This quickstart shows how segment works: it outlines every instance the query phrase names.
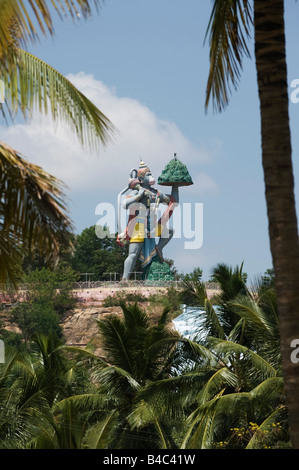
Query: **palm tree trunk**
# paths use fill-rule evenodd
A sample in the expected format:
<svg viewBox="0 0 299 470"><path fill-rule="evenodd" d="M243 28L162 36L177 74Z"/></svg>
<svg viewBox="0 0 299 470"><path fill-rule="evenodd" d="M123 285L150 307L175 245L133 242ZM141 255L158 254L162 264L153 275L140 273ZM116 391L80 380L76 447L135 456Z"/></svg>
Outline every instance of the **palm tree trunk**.
<svg viewBox="0 0 299 470"><path fill-rule="evenodd" d="M289 122L287 74L285 47L284 12L284 0L254 0L255 50L261 117L262 156L269 227L270 244L276 281L276 288L278 300L279 321L282 357L282 365L289 415L289 420L292 444L294 448L299 448L299 365L292 362L290 357L292 350L291 343L293 339L299 338L299 255L298 228L295 204L290 127Z"/></svg>

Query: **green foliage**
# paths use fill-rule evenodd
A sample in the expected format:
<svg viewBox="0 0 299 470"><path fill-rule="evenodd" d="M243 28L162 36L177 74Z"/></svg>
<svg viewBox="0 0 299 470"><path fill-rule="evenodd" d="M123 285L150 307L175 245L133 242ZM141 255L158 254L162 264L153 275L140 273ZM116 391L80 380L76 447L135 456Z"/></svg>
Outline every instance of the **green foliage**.
<svg viewBox="0 0 299 470"><path fill-rule="evenodd" d="M25 299L10 311L10 319L18 325L22 331L25 341L31 339L34 333L47 334L54 331L58 336L61 336L61 330L60 323L64 313L72 309L75 305L75 300L71 293L76 276L73 270L66 263L61 263L54 271L44 267L39 270L37 269L24 276L24 283L26 287Z"/></svg>
<svg viewBox="0 0 299 470"><path fill-rule="evenodd" d="M126 291L120 291L122 292L117 292L113 295L107 296L103 302L103 306L108 307L116 306L120 306L122 302L146 302L148 301L147 297L143 295L139 292L131 292L127 293Z"/></svg>
<svg viewBox="0 0 299 470"><path fill-rule="evenodd" d="M250 52L246 42L250 36L250 27L253 21L251 3L247 0L237 0L233 1L213 0L213 7L205 37L209 37L210 53L210 64L209 75L206 90L206 96L205 109L207 110L210 99L212 99L214 109L220 112L225 109L228 104L231 88L236 88L239 81L240 75L242 69L243 55L250 57Z"/></svg>
<svg viewBox="0 0 299 470"><path fill-rule="evenodd" d="M83 392L92 393L92 388L84 378L86 363L83 368L84 359L80 351L71 352L54 333L45 336L39 335L34 337L27 350L22 351L10 347L6 348L6 362L0 366L0 447L12 449L37 448L72 448L72 439L67 440L66 436L72 437L78 434L77 422L70 420L66 422L65 418L69 403L68 398L78 396ZM86 424L86 415L79 408L73 407L74 414L82 413L82 422ZM90 406L88 412L92 413Z"/></svg>
<svg viewBox="0 0 299 470"><path fill-rule="evenodd" d="M171 316L176 316L181 313L181 300L180 293L176 288L172 287L166 289L166 292L160 293L155 294L150 296L148 300L151 302L157 303L161 303L164 307L166 309L172 314L176 314Z"/></svg>
<svg viewBox="0 0 299 470"><path fill-rule="evenodd" d="M103 238L98 238L96 231L102 229L102 227L91 226L83 230L81 234L76 236L75 245L75 251L71 264L74 270L79 273L86 273L84 272L94 273L91 280L102 280L105 278L104 273L115 272L121 274L123 270L123 265L127 255L125 247L122 248L117 245L115 236L109 232L109 228L106 229L107 236Z"/></svg>
<svg viewBox="0 0 299 470"><path fill-rule="evenodd" d="M167 312L164 311L157 324L152 326L146 313L135 304L131 305L122 304L123 318L112 316L98 321L104 352L105 361L100 367L97 373L97 379L99 383L99 392L107 397L109 410L118 411L118 424L115 428L113 438L109 446L116 445L123 448L156 448L160 445L169 445L171 436L167 431L168 421L165 416L158 417L157 413L151 406L139 399L139 393L146 384L167 378L171 372L173 362L172 359L176 353L176 346L180 338L177 332L167 327Z"/></svg>
<svg viewBox="0 0 299 470"><path fill-rule="evenodd" d="M33 302L23 302L13 309L11 313L11 320L16 323L22 331L25 341L28 341L35 333L40 333L45 335L53 331L59 336L61 336L61 329L59 323L59 317L55 311L54 307L44 299Z"/></svg>
<svg viewBox="0 0 299 470"><path fill-rule="evenodd" d="M38 110L46 114L51 113L53 119L66 122L78 137L81 144L92 150L98 150L100 144L107 145L110 136L114 131L114 127L107 117L68 80L51 66L29 53L27 47L29 43L34 43L38 37L37 30L43 33L54 34L52 15L55 9L61 19L69 15L75 20L82 15L85 19L92 14L91 2L97 6L101 3L97 0L60 1L52 0L50 9L46 0L24 2L20 0L0 0L0 66L1 82L4 86L5 100L1 106L1 111L4 119L13 118L21 112L24 119L30 118L33 111ZM23 255L36 250L49 260L56 262L61 243L71 235L72 226L65 201L64 184L55 177L45 172L42 168L27 161L19 153L0 141L1 186L0 279L2 284L9 283L18 284Z"/></svg>
<svg viewBox="0 0 299 470"><path fill-rule="evenodd" d="M126 292L125 290L117 292L113 295L107 296L103 302L103 306L108 307L119 306L123 303L133 302L142 303L149 303L149 309L155 305L160 305L176 316L181 313L181 303L180 292L176 289L174 287L170 287L162 292L149 295L148 297L144 295L139 291L131 292Z"/></svg>
<svg viewBox="0 0 299 470"><path fill-rule="evenodd" d="M23 338L21 334L12 331L8 331L3 325L4 324L0 323L0 339L4 341L5 347L15 347L20 351L24 348L23 342Z"/></svg>
<svg viewBox="0 0 299 470"><path fill-rule="evenodd" d="M182 276L182 280L185 282L201 282L202 280L202 276L203 272L201 268L197 267L193 269L194 270L190 273L188 273Z"/></svg>
<svg viewBox="0 0 299 470"><path fill-rule="evenodd" d="M24 274L28 274L36 269L40 270L47 267L54 270L57 264L57 262L54 263L46 257L44 252L42 253L36 250L34 250L23 257L22 265L22 269ZM59 264L63 264L71 266L71 262L73 255L73 249L74 244L75 236L72 232L67 232L69 233L65 233L60 243L59 250L58 254Z"/></svg>
<svg viewBox="0 0 299 470"><path fill-rule="evenodd" d="M267 269L262 277L262 283L265 285L269 286L273 286L275 281L275 273L273 268L268 268L270 269Z"/></svg>
<svg viewBox="0 0 299 470"><path fill-rule="evenodd" d="M181 303L190 306L194 306L196 307L203 306L207 296L205 286L201 279L203 273L201 269L197 267L190 273L185 274L181 278L181 284L182 288L180 292L179 296Z"/></svg>
<svg viewBox="0 0 299 470"><path fill-rule="evenodd" d="M123 303L120 295L118 301L123 314L107 316L98 321L101 340L101 356L94 356L90 350L66 347L54 332L46 335L31 335L25 350L7 345L5 364L0 364L0 448L69 449L155 449L212 449L217 448L240 449L289 448L289 436L283 380L280 369L280 357L276 299L273 287L262 282L263 288L259 295L253 297L248 290L242 290L242 269L226 266L221 269L223 277L220 305L215 308L206 297L200 314L196 320L197 334L192 340L183 337L169 324L171 305L174 310L180 301L179 292L173 288L149 298L150 306L158 303L165 307L156 322L152 321L149 312L135 303ZM39 300L49 301L48 290L53 294L55 284L53 274L44 269L30 275L32 303L37 310ZM197 277L190 276L186 282L201 283L201 275L197 270Z"/></svg>
<svg viewBox="0 0 299 470"><path fill-rule="evenodd" d="M72 224L67 214L67 207L65 201L64 184L59 180L46 172L38 166L30 163L10 147L0 141L1 189L1 200L0 209L1 213L0 238L1 243L0 262L0 281L4 284L10 281L15 287L20 276L23 255L34 250L43 252L46 259L56 262L61 240L67 240L72 229Z"/></svg>
<svg viewBox="0 0 299 470"><path fill-rule="evenodd" d="M68 311L74 307L75 301L71 294L73 287L73 283L77 280L77 276L73 269L65 263L60 263L54 271L48 268L43 268L40 270L35 270L24 276L24 283L27 287L26 300L32 302L37 301L42 299L53 306L58 315L62 316L64 312Z"/></svg>
<svg viewBox="0 0 299 470"><path fill-rule="evenodd" d="M223 327L227 333L232 325L236 325L239 319L232 310L229 305L229 302L239 295L248 295L248 289L246 285L247 278L247 274L243 272L243 262L240 267L236 266L233 268L223 263L218 263L213 270L211 280L218 283L220 286L220 293L218 296L218 301L221 309L221 313L223 321Z"/></svg>

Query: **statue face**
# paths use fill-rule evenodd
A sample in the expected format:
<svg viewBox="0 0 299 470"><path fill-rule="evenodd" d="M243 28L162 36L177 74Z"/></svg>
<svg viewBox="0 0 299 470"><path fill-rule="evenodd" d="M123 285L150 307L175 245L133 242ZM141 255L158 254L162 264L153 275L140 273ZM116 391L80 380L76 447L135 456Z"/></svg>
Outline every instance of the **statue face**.
<svg viewBox="0 0 299 470"><path fill-rule="evenodd" d="M155 184L155 180L154 177L153 177L151 172L147 172L144 177L143 182L143 184L150 186L153 186Z"/></svg>

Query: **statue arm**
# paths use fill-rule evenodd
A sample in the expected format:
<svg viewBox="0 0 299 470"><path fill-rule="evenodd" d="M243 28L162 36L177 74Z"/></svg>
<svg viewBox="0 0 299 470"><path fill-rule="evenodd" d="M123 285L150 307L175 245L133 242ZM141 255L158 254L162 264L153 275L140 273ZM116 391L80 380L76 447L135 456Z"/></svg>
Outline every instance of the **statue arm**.
<svg viewBox="0 0 299 470"><path fill-rule="evenodd" d="M175 200L176 203L180 202L179 201L179 195L178 186L172 186L172 190L171 195ZM159 192L159 194L160 202L165 204L169 204L170 200L170 195L167 195L163 193Z"/></svg>
<svg viewBox="0 0 299 470"><path fill-rule="evenodd" d="M171 194L173 198L174 198L176 203L179 203L179 187L177 186L172 186L172 192Z"/></svg>
<svg viewBox="0 0 299 470"><path fill-rule="evenodd" d="M144 188L140 188L140 190L132 190L132 191L125 199L123 203L123 208L126 209L132 204L140 201L144 193Z"/></svg>

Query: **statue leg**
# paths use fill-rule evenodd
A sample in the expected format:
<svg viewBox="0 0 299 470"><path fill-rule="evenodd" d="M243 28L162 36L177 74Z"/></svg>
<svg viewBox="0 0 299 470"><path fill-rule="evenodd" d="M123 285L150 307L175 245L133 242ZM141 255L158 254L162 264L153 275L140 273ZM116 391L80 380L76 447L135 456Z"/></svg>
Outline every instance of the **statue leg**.
<svg viewBox="0 0 299 470"><path fill-rule="evenodd" d="M124 280L128 280L132 272L133 271L141 251L142 247L142 243L130 243L129 249L129 253L124 263L124 270L122 279Z"/></svg>
<svg viewBox="0 0 299 470"><path fill-rule="evenodd" d="M164 232L164 236L165 235L163 238L163 231L160 238L156 248L157 248L159 253L161 257L163 256L162 253L163 248L167 245L173 236L174 235L174 231L171 227L167 227L167 232ZM167 233L167 237L166 235Z"/></svg>

